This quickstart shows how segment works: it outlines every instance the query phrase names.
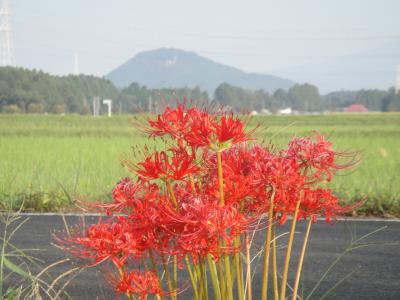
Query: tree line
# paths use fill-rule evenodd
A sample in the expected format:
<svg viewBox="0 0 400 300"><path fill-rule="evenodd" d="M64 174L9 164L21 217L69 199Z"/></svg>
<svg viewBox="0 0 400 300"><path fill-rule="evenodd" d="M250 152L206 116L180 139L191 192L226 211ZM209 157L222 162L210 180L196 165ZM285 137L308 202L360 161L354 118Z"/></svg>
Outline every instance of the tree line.
<svg viewBox="0 0 400 300"><path fill-rule="evenodd" d="M332 92L326 95L320 95L319 91L317 87L307 83L303 84L296 84L287 90L279 89L271 94L262 90L250 91L224 83L219 86L215 92L214 99L224 105L233 107L238 110L260 111L264 109L274 113L281 109L290 108L301 113L312 112L335 111L341 111L346 107L352 104L357 103L364 105L370 111L400 111L400 94L396 94L393 87L387 90L369 89L363 89L355 91L344 91Z"/></svg>
<svg viewBox="0 0 400 300"><path fill-rule="evenodd" d="M119 89L109 80L92 76L84 75L55 76L47 74L41 71L7 67L1 67L0 72L0 112L5 113L53 113L57 114L66 113L88 114L92 113L92 102L94 97L112 99L114 113L157 112L162 110L165 105L173 105L177 99L195 99L194 105L206 105L212 102L228 107L236 111L258 111L267 110L273 113L280 109L288 107L300 112L339 111L353 103L361 103L372 111L400 111L400 95L396 95L393 88L388 90L376 90L342 91L330 93L324 96L320 95L318 88L310 84L296 84L288 90L279 89L271 94L263 90L247 90L224 83L219 86L212 97L198 87L192 88L171 88L153 89L134 83L123 89Z"/></svg>
<svg viewBox="0 0 400 300"><path fill-rule="evenodd" d="M209 102L208 94L198 88L160 89L150 89L135 83L123 89L118 89L107 79L84 75L53 76L37 70L29 70L20 68L2 67L0 71L0 111L4 113L53 113L57 114L66 113L88 114L92 113L93 97L100 97L100 99L112 99L114 113L150 112L155 112L171 102L173 98L183 99L185 96L189 99L197 99L199 105L204 102Z"/></svg>

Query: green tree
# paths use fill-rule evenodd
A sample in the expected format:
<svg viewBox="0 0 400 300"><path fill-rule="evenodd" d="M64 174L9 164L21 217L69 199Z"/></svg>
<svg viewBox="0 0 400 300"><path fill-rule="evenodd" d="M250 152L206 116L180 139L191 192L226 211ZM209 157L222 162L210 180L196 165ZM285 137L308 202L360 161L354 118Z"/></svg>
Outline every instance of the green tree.
<svg viewBox="0 0 400 300"><path fill-rule="evenodd" d="M224 83L217 87L214 94L214 100L218 102L225 107L229 107L239 112L249 112L255 110L259 110L265 106L265 100L267 97L265 92L261 90L255 91L243 89L239 87L234 86Z"/></svg>
<svg viewBox="0 0 400 300"><path fill-rule="evenodd" d="M383 98L382 103L382 111L388 112L393 111L400 111L400 93L395 94L395 89L393 88L391 88L387 96Z"/></svg>
<svg viewBox="0 0 400 300"><path fill-rule="evenodd" d="M320 111L324 108L322 104L322 99L320 95L317 87L307 83L303 84L297 84L290 88L288 94L290 100L293 108L300 111L311 112Z"/></svg>
<svg viewBox="0 0 400 300"><path fill-rule="evenodd" d="M0 106L15 105L19 108L21 112L32 112L32 108L36 113L38 111L51 112L56 105L64 107L65 112L82 113L87 113L88 106L83 99L91 99L95 96L106 98L117 99L119 92L117 88L108 80L91 76L80 75L78 76L66 76L60 77L47 74L40 71L18 68L2 67L0 70Z"/></svg>
<svg viewBox="0 0 400 300"><path fill-rule="evenodd" d="M44 112L43 111L43 105L39 103L32 103L28 105L27 111L28 113L32 113L36 114Z"/></svg>
<svg viewBox="0 0 400 300"><path fill-rule="evenodd" d="M275 104L276 102L277 108L284 108L292 105L288 92L283 89L278 89L274 92L273 96L274 102Z"/></svg>
<svg viewBox="0 0 400 300"><path fill-rule="evenodd" d="M20 113L20 108L16 105L5 105L4 107L3 105L2 111L3 113L12 114Z"/></svg>

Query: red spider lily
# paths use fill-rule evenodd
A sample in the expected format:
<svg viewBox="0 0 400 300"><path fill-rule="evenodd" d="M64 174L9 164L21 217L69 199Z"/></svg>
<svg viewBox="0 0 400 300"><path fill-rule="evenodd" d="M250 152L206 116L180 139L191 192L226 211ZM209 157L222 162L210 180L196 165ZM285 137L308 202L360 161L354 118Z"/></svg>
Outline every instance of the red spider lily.
<svg viewBox="0 0 400 300"><path fill-rule="evenodd" d="M131 294L138 297L143 300L147 299L147 295L159 295L164 294L161 288L159 283L159 279L153 271L147 271L143 272L139 270L135 270L128 273L124 271L121 271L120 279L115 283L115 289L117 294L126 293Z"/></svg>
<svg viewBox="0 0 400 300"><path fill-rule="evenodd" d="M158 115L156 120L149 120L150 129L148 129L150 136L162 136L167 134L171 134L173 136L180 133L186 129L189 120L189 116L184 109L183 105L178 105L177 109L173 109L167 106L165 110L162 115Z"/></svg>
<svg viewBox="0 0 400 300"><path fill-rule="evenodd" d="M193 151L192 154L190 154L182 149L178 151L174 150L170 151L172 154L169 158L167 152L163 151L159 152L155 152L154 154L147 157L144 161L137 164L138 168L136 171L138 175L144 178L149 179L160 179L167 180L171 179L176 180L182 180L190 174L195 174L199 169L195 162L195 156Z"/></svg>
<svg viewBox="0 0 400 300"><path fill-rule="evenodd" d="M287 216L294 213L297 201L300 201L300 210L297 218L306 218L311 217L314 221L319 216L325 216L327 221L338 214L352 209L355 207L342 207L339 203L338 199L333 195L331 190L319 187L313 188L310 185L309 178L306 172L302 172L301 164L295 159L283 157L275 157L269 161L268 175L265 179L274 190L274 212L278 217L281 224L285 223ZM267 211L268 202L264 204L261 199L259 205L263 211Z"/></svg>
<svg viewBox="0 0 400 300"><path fill-rule="evenodd" d="M230 188L231 185L242 190L241 195L242 199L245 199L244 207L247 211L255 213L255 215L264 214L268 209L272 191L276 185L276 181L272 180L278 175L273 167L279 157L273 154L269 150L258 145L246 146L248 145L240 145L229 150L223 158L223 165L227 170L231 169L231 175L223 173L226 180L226 198L228 202L230 197L234 198L238 192Z"/></svg>
<svg viewBox="0 0 400 300"><path fill-rule="evenodd" d="M149 120L150 129L146 131L152 136L158 136L169 135L173 138L177 138L178 140L183 139L185 135L189 130L189 126L193 119L192 115L198 115L199 110L196 108L187 109L183 104L179 104L175 110L170 107L166 107L164 113L158 116L156 120Z"/></svg>
<svg viewBox="0 0 400 300"><path fill-rule="evenodd" d="M299 217L297 218L312 218L315 223L318 217L324 217L328 223L333 217L334 219L339 215L352 211L357 208L365 202L365 200L359 202L352 205L343 206L337 197L333 195L333 191L330 189L316 188L315 190L307 189L304 190L304 196L300 206Z"/></svg>
<svg viewBox="0 0 400 300"><path fill-rule="evenodd" d="M243 206L243 201L248 202L260 192L259 183L260 181L257 172L257 167L259 163L259 157L257 157L257 147L242 145L237 145L221 153L222 155L222 166L224 182L224 188L225 202L229 205L236 205ZM219 197L217 166L217 160L215 152L214 154L208 156L205 161L207 174L203 179L203 185L206 193L214 196L215 197ZM264 189L263 185L260 189Z"/></svg>
<svg viewBox="0 0 400 300"><path fill-rule="evenodd" d="M147 181L140 180L136 183L132 181L128 176L119 182L118 182L112 192L113 197L113 201L110 203L82 202L78 202L84 207L100 209L104 210L109 217L113 213L124 213L128 214L134 209L136 209L140 202L143 202L143 199L155 198L158 193L159 193L158 186Z"/></svg>
<svg viewBox="0 0 400 300"><path fill-rule="evenodd" d="M248 134L245 133L244 126L243 122L241 120L230 115L231 116L222 116L219 121L219 122L215 124L214 132L219 143L223 143L230 142L231 144L235 144L247 141L251 139Z"/></svg>
<svg viewBox="0 0 400 300"><path fill-rule="evenodd" d="M150 129L147 130L150 136L159 136L168 135L178 140L178 144L182 145L183 139L190 145L197 147L201 147L210 146L214 148L225 147L250 140L249 134L245 132L244 125L242 121L232 115L228 116L224 115L220 117L195 108L186 109L183 105L179 104L176 109L167 107L164 113L158 116L156 120L149 120Z"/></svg>
<svg viewBox="0 0 400 300"><path fill-rule="evenodd" d="M248 209L257 215L264 214L269 210L272 195L274 194L274 214L279 216L283 224L287 215L294 212L300 192L304 185L304 177L301 173L298 165L294 160L272 154L268 151L257 146L253 151L254 163L251 169L253 179L248 192L251 197L247 204Z"/></svg>
<svg viewBox="0 0 400 300"><path fill-rule="evenodd" d="M305 170L312 181L319 181L325 179L331 182L333 172L340 169L348 168L352 165L348 163L343 165L336 163L338 156L345 156L345 153L340 153L331 149L331 142L325 140L323 135L318 134L313 137L295 138L290 141L286 152L288 156L297 159L300 167Z"/></svg>
<svg viewBox="0 0 400 300"><path fill-rule="evenodd" d="M308 189L303 190L303 198L300 205L300 209L299 213L298 218L312 218L315 223L318 216L325 216L327 222L330 222L331 217L336 217L336 214L341 211L342 208L339 205L338 198L333 195L331 189L326 189L318 188L314 190Z"/></svg>
<svg viewBox="0 0 400 300"><path fill-rule="evenodd" d="M142 189L140 185L133 183L130 178L127 177L119 182L112 192L114 201L109 204L103 204L103 209L104 207L107 211L111 211L119 212L126 208L127 206L131 206L133 201L134 201L138 194Z"/></svg>
<svg viewBox="0 0 400 300"><path fill-rule="evenodd" d="M90 226L84 234L75 234L63 240L66 250L80 257L89 259L94 266L108 259L116 266L121 274L114 278L114 284L117 292L145 299L147 295L167 295L161 290L160 281L153 272L136 270L137 264L149 258L156 261L158 256L172 255L182 258L188 255L195 263L211 254L214 260L239 251L240 246L234 243L236 237L251 229L255 220L259 220L270 210L281 225L285 222L288 216L297 214L297 218L310 219L315 222L320 215L328 220L355 207L343 207L330 189L320 187L323 182L330 181L334 172L351 164L339 164L337 158L343 154L332 150L331 145L322 135L293 139L285 150L273 152L259 145L249 145L253 131L246 133L244 121L232 115L218 115L194 108L189 109L180 103L176 109L168 108L154 120L150 120L148 133L153 137L169 135L175 144L165 151L156 152L140 162L127 164L138 179L135 183L128 177L119 182L113 190L113 203L92 205L104 209L109 214L116 212L120 216L111 216L109 221Z"/></svg>
<svg viewBox="0 0 400 300"><path fill-rule="evenodd" d="M140 182L136 183L132 182L130 178L127 177L118 183L116 187L113 190L113 197L114 201L111 203L100 205L104 208L109 212L121 212L128 208L131 209L137 209L137 206L142 202L143 198L149 199L155 197L158 193L158 186L155 184L151 184L147 182Z"/></svg>
<svg viewBox="0 0 400 300"><path fill-rule="evenodd" d="M297 202L301 200L301 215L306 216L334 215L338 212L340 207L336 198L332 195L330 190L319 188L314 191L311 187L317 183L315 179L319 175L318 182L322 181L322 172L330 172L332 168L340 168L333 163L336 153L330 150L322 136L319 140L318 146L310 139L295 140L289 144L289 150L281 152L275 155L258 146L248 149L244 147L236 147L226 152L226 157L223 156L225 185L227 196L233 190L230 185L239 186L246 186L246 179L249 180L247 191L243 190L241 197L247 197L247 208L258 214L267 212L269 207L272 194L274 194L274 214L283 224L286 220L287 216L294 213ZM292 145L302 145L301 150ZM249 173L253 176L242 176Z"/></svg>
<svg viewBox="0 0 400 300"><path fill-rule="evenodd" d="M232 115L219 117L202 112L199 112L191 117L194 117L190 126L190 131L185 135L185 139L191 146L202 147L208 146L215 150L219 150L231 147L229 146L251 140L250 134L245 132L245 127L242 121L238 118L233 117Z"/></svg>
<svg viewBox="0 0 400 300"><path fill-rule="evenodd" d="M220 207L218 199L205 195L201 195L192 196L188 195L182 204L181 208L178 212L173 209L164 208L163 213L169 224L165 228L170 234L175 236L176 243L175 247L177 252L183 256L189 253L196 257L200 256L204 258L208 254L212 254L215 260L218 260L221 254L234 252L235 250L232 244L234 238L245 230L249 223L249 219L237 209L231 206ZM224 247L220 247L221 241L225 241Z"/></svg>
<svg viewBox="0 0 400 300"><path fill-rule="evenodd" d="M163 232L162 227L164 222L160 213L163 207L168 203L172 203L168 196L159 192L157 185L148 183L147 181L141 181L134 185L142 185L141 191L136 193L133 198L128 198L132 196L123 191L117 194L126 199L127 197L130 201L124 202L126 208L123 212L127 214L126 218L131 225L131 231L140 235L140 240L142 249L149 249L158 250L167 248L167 246L171 237ZM108 210L109 209L114 210L114 203L102 205ZM129 182L125 178L124 183ZM119 207L118 201L115 205Z"/></svg>
<svg viewBox="0 0 400 300"><path fill-rule="evenodd" d="M243 145L237 145L227 150L222 153L222 162L223 172L224 178L232 175L246 177L252 177L256 176L256 168L259 163L260 158L257 152L259 146L252 146L241 144ZM215 167L216 165L216 159L214 154L212 162Z"/></svg>
<svg viewBox="0 0 400 300"><path fill-rule="evenodd" d="M187 131L184 136L184 140L190 145L197 148L200 147L206 147L210 146L213 141L213 127L215 122L216 116L210 114L206 112L197 110L197 111L192 112L191 117L191 122L189 127Z"/></svg>
<svg viewBox="0 0 400 300"><path fill-rule="evenodd" d="M136 206L128 216L129 220L134 224L135 230L141 234L143 243L144 243L146 249L152 249L153 251L168 252L172 237L168 231L165 231L165 226L168 226L169 220L166 219L163 213L165 209L176 209L172 204L168 196L164 195L158 195L154 198L143 198L142 201L138 202Z"/></svg>
<svg viewBox="0 0 400 300"><path fill-rule="evenodd" d="M64 249L77 256L91 261L91 265L94 266L99 264L109 259L118 267L122 267L126 260L129 256L140 257L145 249L143 246L142 236L140 232L132 230L132 225L125 217L117 217L115 222L94 224L89 227L85 235L74 235L66 237L62 242L65 246Z"/></svg>

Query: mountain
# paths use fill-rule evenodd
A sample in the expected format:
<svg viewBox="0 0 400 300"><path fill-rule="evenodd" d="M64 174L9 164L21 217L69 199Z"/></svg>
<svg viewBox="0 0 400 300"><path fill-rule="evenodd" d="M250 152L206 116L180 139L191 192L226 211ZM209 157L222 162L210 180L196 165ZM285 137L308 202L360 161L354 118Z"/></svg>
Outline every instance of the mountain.
<svg viewBox="0 0 400 300"><path fill-rule="evenodd" d="M212 94L217 87L222 83L226 83L248 89L263 89L267 91L272 92L279 88L287 89L295 83L290 80L270 75L251 73L247 73L236 68L220 64L194 53L172 48L161 48L154 50L140 53L125 63L108 74L106 78L110 79L116 86L123 87L135 82L145 85L151 88L174 87L193 87L198 86Z"/></svg>

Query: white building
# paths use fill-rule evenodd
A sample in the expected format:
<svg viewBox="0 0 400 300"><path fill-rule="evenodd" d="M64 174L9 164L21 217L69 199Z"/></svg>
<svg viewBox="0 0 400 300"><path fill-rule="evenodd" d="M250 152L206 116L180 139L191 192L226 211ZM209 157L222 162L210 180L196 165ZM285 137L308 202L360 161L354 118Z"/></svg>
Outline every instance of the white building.
<svg viewBox="0 0 400 300"><path fill-rule="evenodd" d="M289 115L293 114L293 111L291 107L289 107L282 109L278 110L278 114L285 115Z"/></svg>

